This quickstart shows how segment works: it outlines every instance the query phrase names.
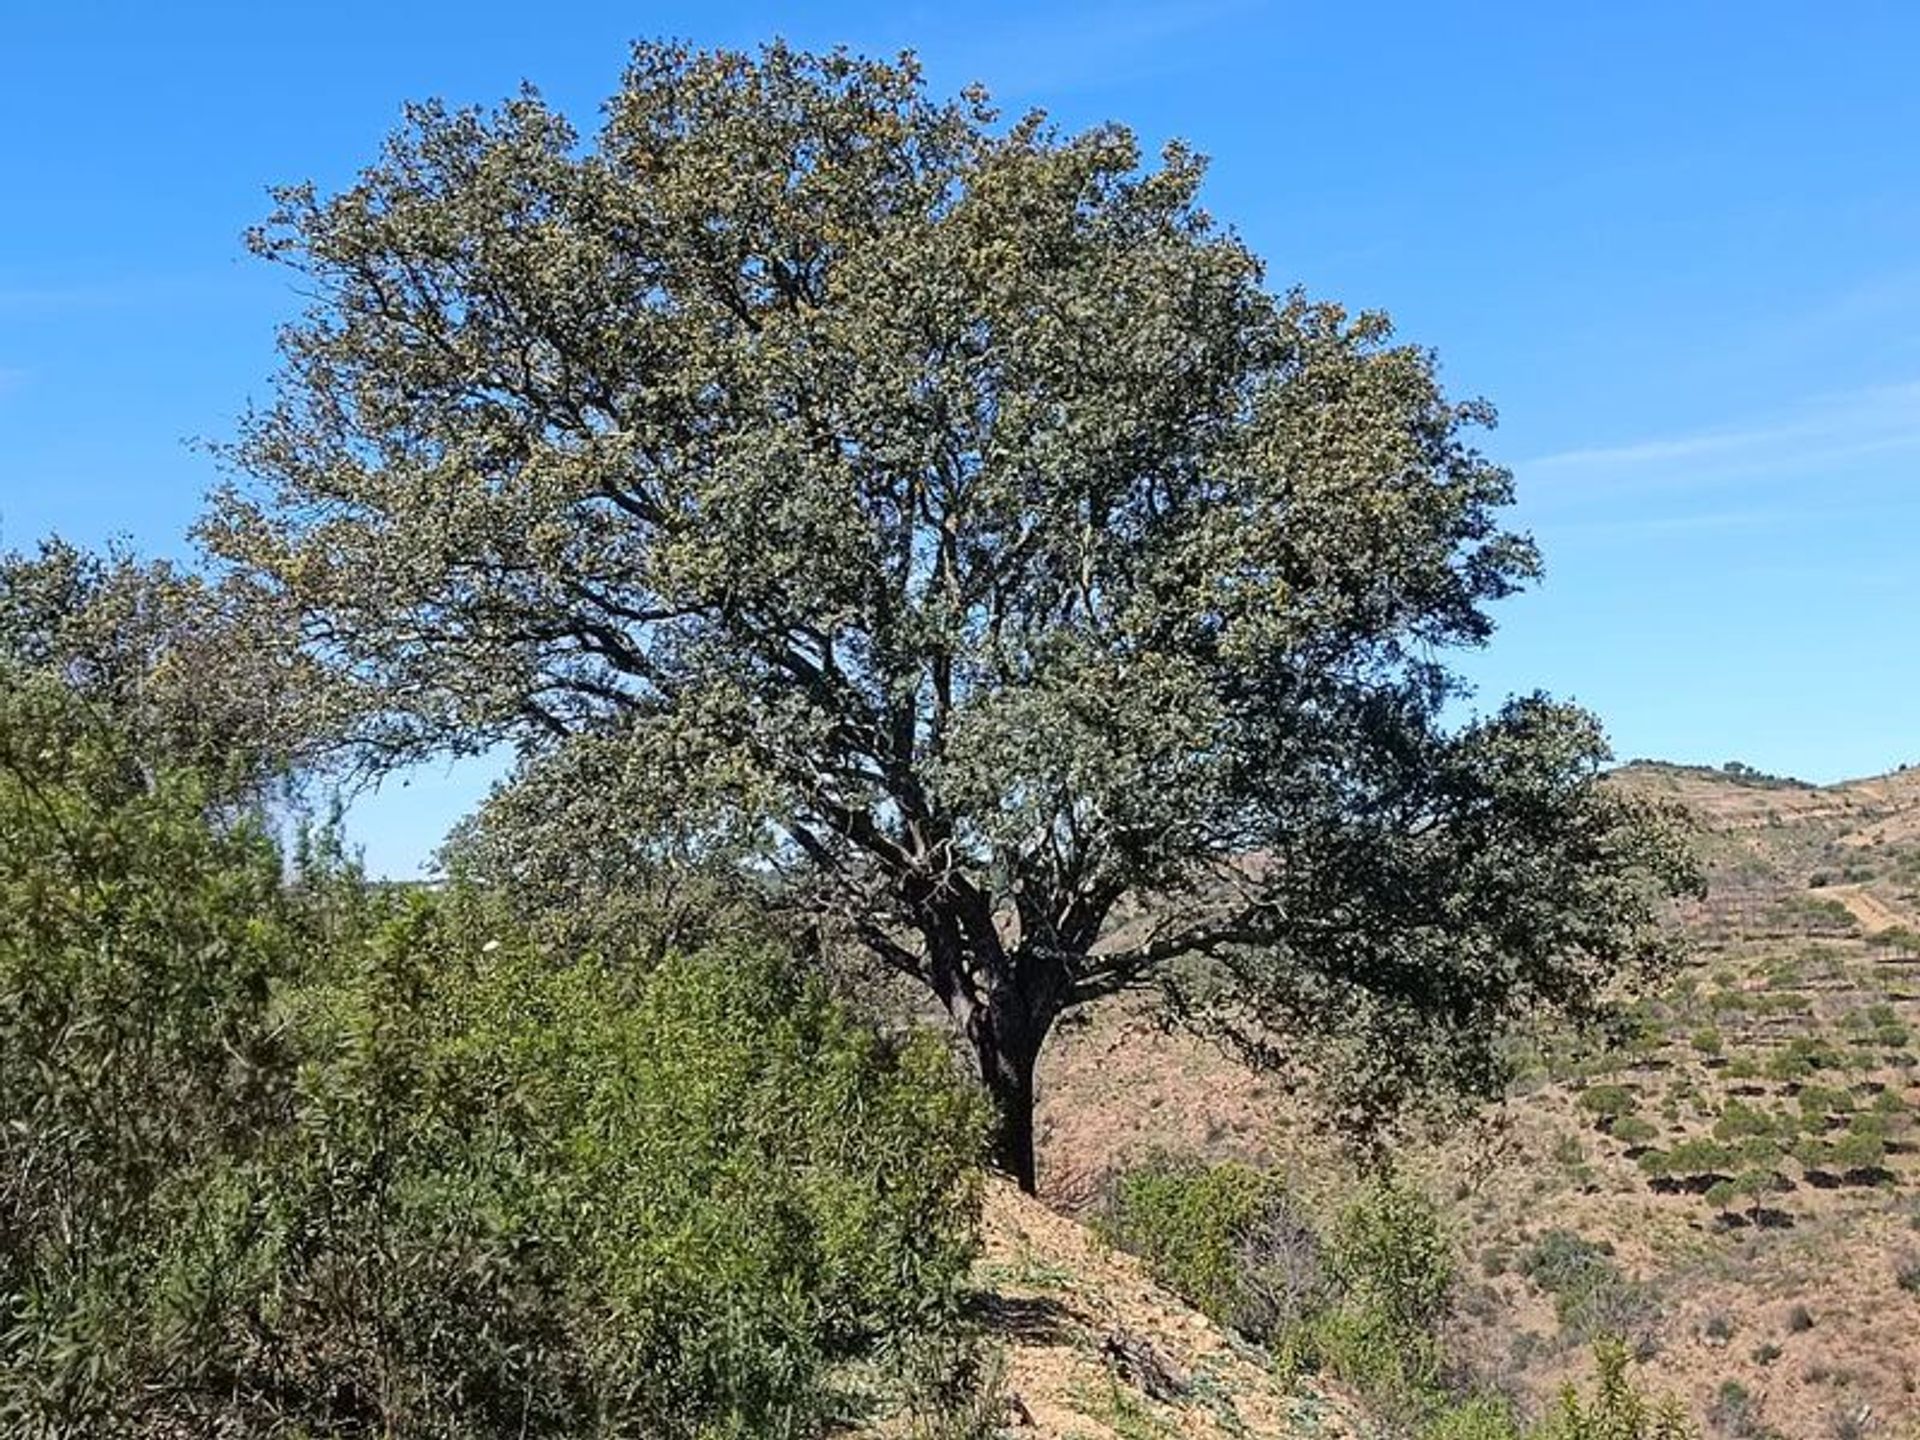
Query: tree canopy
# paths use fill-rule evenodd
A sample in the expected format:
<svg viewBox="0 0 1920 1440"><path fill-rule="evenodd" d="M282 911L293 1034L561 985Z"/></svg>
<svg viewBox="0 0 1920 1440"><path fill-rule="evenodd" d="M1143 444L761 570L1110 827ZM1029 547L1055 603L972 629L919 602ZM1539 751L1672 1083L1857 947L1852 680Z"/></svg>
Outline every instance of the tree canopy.
<svg viewBox="0 0 1920 1440"><path fill-rule="evenodd" d="M717 854L782 877L945 1007L1003 1110L1002 1161L1031 1186L1034 1058L1062 1012L1118 988L1172 980L1184 1004L1275 1065L1327 1061L1368 1113L1418 1085L1488 1085L1507 1023L1540 1007L1591 1013L1623 970L1661 958L1655 908L1682 872L1659 828L1598 780L1607 750L1591 716L1535 696L1460 726L1450 653L1490 636L1490 607L1537 574L1533 544L1501 523L1512 479L1472 443L1491 411L1443 392L1431 352L1395 341L1385 319L1268 288L1259 259L1201 208L1202 161L1177 143L1151 164L1120 125L1066 135L1037 113L1003 121L980 92L930 97L916 65L770 47L751 55L642 44L591 140L528 91L491 112L416 105L381 157L340 193L288 187L254 248L303 272L313 308L285 330L278 391L230 451L241 475L204 526L211 545L299 609L310 653L356 701L360 737L393 758L514 741L524 751L522 817L641 869Z"/></svg>
<svg viewBox="0 0 1920 1440"><path fill-rule="evenodd" d="M328 719L324 675L310 657L287 645L287 613L276 600L235 573L216 580L164 561L143 561L118 546L98 554L53 537L29 552L0 552L0 682L53 684L118 732L146 766L191 767L211 789L211 799L228 801L257 792L315 758L336 723Z"/></svg>

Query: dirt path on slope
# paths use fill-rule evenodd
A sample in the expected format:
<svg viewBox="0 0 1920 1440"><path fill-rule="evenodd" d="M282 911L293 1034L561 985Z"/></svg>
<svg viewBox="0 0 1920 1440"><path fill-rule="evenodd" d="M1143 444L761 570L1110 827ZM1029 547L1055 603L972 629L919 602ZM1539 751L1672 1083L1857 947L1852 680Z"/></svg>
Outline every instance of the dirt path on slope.
<svg viewBox="0 0 1920 1440"><path fill-rule="evenodd" d="M1008 1433L1038 1440L1128 1440L1139 1435L1185 1440L1347 1440L1360 1433L1343 1401L1307 1386L1291 1391L1273 1376L1261 1352L1247 1347L1147 1278L1134 1258L1107 1250L1083 1226L994 1180L985 1205L986 1251L977 1274L983 1309L1007 1352L1006 1388L1017 1397L1021 1422ZM1181 1393L1155 1399L1129 1374L1125 1351L1141 1342L1180 1379Z"/></svg>
<svg viewBox="0 0 1920 1440"><path fill-rule="evenodd" d="M1890 905L1863 885L1827 886L1823 893L1843 904L1869 935L1896 928L1920 929L1920 922Z"/></svg>

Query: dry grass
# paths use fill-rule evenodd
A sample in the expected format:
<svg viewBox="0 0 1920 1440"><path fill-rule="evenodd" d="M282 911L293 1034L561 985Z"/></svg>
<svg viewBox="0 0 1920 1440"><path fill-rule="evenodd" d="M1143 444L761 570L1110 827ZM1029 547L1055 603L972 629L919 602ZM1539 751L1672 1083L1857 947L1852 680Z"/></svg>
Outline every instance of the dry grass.
<svg viewBox="0 0 1920 1440"><path fill-rule="evenodd" d="M1825 1436L1849 1416L1869 1434L1903 1435L1920 1426L1920 1297L1900 1285L1901 1264L1920 1250L1920 1024L1920 957L1898 935L1920 929L1920 770L1826 789L1769 785L1678 767L1631 766L1618 782L1681 801L1698 817L1712 894L1682 917L1696 941L1696 959L1674 986L1641 1007L1648 1039L1631 1051L1595 1055L1560 1046L1502 1108L1469 1134L1415 1147L1410 1163L1455 1216L1469 1289L1457 1333L1483 1371L1539 1399L1586 1365L1559 1304L1523 1272L1525 1257L1548 1231L1566 1231L1610 1248L1612 1269L1650 1308L1644 1324L1647 1384L1681 1394L1705 1422L1729 1380L1745 1389L1747 1413L1784 1436ZM1345 1184L1343 1161L1283 1097L1198 1041L1158 1032L1137 1004L1114 1001L1059 1037L1045 1059L1042 1077L1042 1190L1063 1209L1086 1205L1110 1170L1155 1147L1286 1166L1310 1196ZM1637 1163L1643 1149L1715 1143L1715 1126L1738 1128L1739 1109L1793 1120L1807 1086L1843 1091L1856 1112L1883 1105L1890 1142L1880 1165L1852 1174L1806 1164L1783 1150L1758 1167L1776 1178L1777 1192L1709 1203L1701 1175L1659 1181ZM1634 1120L1624 1140L1579 1097L1603 1083L1626 1091ZM1806 1125L1815 1139L1843 1136L1852 1117L1843 1110ZM1794 1056L1818 1040L1838 1063L1802 1072Z"/></svg>
<svg viewBox="0 0 1920 1440"><path fill-rule="evenodd" d="M1011 1434L1063 1440L1242 1440L1246 1437L1344 1437L1358 1434L1347 1405L1327 1392L1308 1387L1290 1389L1277 1380L1263 1357L1148 1280L1133 1257L1105 1250L1080 1224L996 1181L987 1195L985 1254L977 1273L979 1311L1004 1352ZM1131 1352L1175 1378L1171 1394L1128 1359Z"/></svg>

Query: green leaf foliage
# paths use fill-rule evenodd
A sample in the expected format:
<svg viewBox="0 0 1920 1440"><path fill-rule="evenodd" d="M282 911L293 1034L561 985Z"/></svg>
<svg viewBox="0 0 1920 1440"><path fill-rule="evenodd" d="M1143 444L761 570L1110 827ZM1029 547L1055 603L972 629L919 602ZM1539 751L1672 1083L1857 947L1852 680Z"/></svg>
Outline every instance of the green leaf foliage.
<svg viewBox="0 0 1920 1440"><path fill-rule="evenodd" d="M165 771L150 776L121 738L60 686L0 669L0 1428L16 1433L109 1433L118 1398L134 1396L176 1358L150 1305L166 1303L153 1278L175 1235L174 1217L215 1201L232 1166L250 1164L288 1115L292 1055L273 1015L273 980L289 971L296 951L279 903L279 858L258 826L206 824L207 789L191 776Z"/></svg>
<svg viewBox="0 0 1920 1440"><path fill-rule="evenodd" d="M218 798L257 794L291 767L314 760L319 740L330 728L322 669L297 651L285 608L246 578L232 572L216 582L165 561L143 562L118 547L98 555L53 538L28 553L0 552L0 670L64 689L127 737L133 751L149 762L191 767Z"/></svg>
<svg viewBox="0 0 1920 1440"><path fill-rule="evenodd" d="M1156 1279L1214 1319L1258 1341L1270 1341L1317 1309L1328 1297L1330 1280L1323 1243L1279 1178L1241 1163L1206 1164L1162 1155L1120 1174L1094 1229L1110 1244L1140 1256Z"/></svg>
<svg viewBox="0 0 1920 1440"><path fill-rule="evenodd" d="M1420 1431L1421 1440L1697 1440L1698 1433L1675 1398L1649 1399L1629 1378L1627 1351L1617 1343L1603 1342L1596 1346L1597 1375L1589 1397L1569 1384L1540 1423L1528 1427L1515 1420L1509 1406L1496 1399L1476 1398L1450 1408Z"/></svg>
<svg viewBox="0 0 1920 1440"><path fill-rule="evenodd" d="M1696 1440L1698 1431L1688 1422L1681 1407L1672 1398L1652 1403L1634 1387L1628 1376L1628 1353L1623 1345L1606 1341L1597 1346L1598 1376L1593 1396L1586 1401L1569 1385L1548 1418L1532 1435L1532 1440Z"/></svg>
<svg viewBox="0 0 1920 1440"><path fill-rule="evenodd" d="M1624 1086L1608 1084L1589 1087L1581 1092L1578 1099L1578 1106L1604 1120L1612 1120L1631 1115L1637 1107L1637 1096Z"/></svg>
<svg viewBox="0 0 1920 1440"><path fill-rule="evenodd" d="M1552 1298L1563 1333L1581 1343L1620 1341L1633 1344L1643 1339L1658 1319L1658 1308L1645 1286L1626 1275L1616 1261L1611 1244L1591 1241L1571 1230L1552 1229L1539 1236L1518 1267L1533 1285Z"/></svg>
<svg viewBox="0 0 1920 1440"><path fill-rule="evenodd" d="M0 1430L25 1435L775 1436L812 1434L829 1408L836 1368L944 1324L974 1246L983 1104L930 1037L882 1038L771 953L743 945L669 957L643 982L593 963L562 963L518 938L482 899L380 896L309 874L289 884L276 848L253 822L209 819L205 788L188 776L134 762L127 744L56 686L18 685L0 694Z"/></svg>
<svg viewBox="0 0 1920 1440"><path fill-rule="evenodd" d="M1160 975L1255 1060L1314 1068L1360 1121L1414 1093L1494 1089L1503 1077L1501 1032L1540 1009L1596 1013L1620 976L1668 957L1653 919L1688 867L1660 815L1599 782L1607 747L1591 715L1535 695L1455 728L1447 653L1491 634L1490 607L1537 573L1532 543L1501 525L1512 479L1472 444L1490 409L1444 393L1431 352L1394 340L1385 318L1268 290L1258 257L1199 206L1204 164L1178 143L1151 163L1121 125L1066 135L1037 113L1001 121L980 93L931 97L916 65L769 46L753 55L640 45L596 135L584 136L530 91L489 112L419 104L377 160L338 193L288 186L255 247L300 272L314 308L285 331L278 389L231 451L241 476L203 526L214 551L300 611L313 658L358 705L352 733L384 759L518 742L538 802L497 807L499 875L540 884L583 863L604 891L655 886L666 861L752 860L885 964L939 997L1003 1109L1002 1159L1031 1185L1032 1067L1053 1022L1086 999ZM1108 945L1123 900L1157 920ZM573 860L535 854L558 835Z"/></svg>

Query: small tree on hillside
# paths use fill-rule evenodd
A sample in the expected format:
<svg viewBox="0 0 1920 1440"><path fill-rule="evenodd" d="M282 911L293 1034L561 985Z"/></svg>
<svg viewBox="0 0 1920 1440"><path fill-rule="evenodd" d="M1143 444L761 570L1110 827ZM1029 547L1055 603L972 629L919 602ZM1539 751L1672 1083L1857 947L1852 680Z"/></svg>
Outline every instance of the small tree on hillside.
<svg viewBox="0 0 1920 1440"><path fill-rule="evenodd" d="M238 576L214 582L164 561L143 561L117 548L97 554L52 537L29 552L0 552L0 671L13 686L34 682L56 685L124 737L145 766L188 766L196 770L219 800L258 791L314 757L326 728L323 677L309 656L288 653L284 610Z"/></svg>
<svg viewBox="0 0 1920 1440"><path fill-rule="evenodd" d="M1122 127L1064 136L1035 114L1001 126L982 95L930 99L915 66L769 47L754 57L642 44L591 145L529 91L491 114L419 105L377 163L339 195L287 188L255 248L302 271L314 307L286 332L278 399L248 422L233 459L253 480L221 498L205 530L213 546L299 603L313 650L368 702L360 733L392 757L518 741L541 833L654 867L683 852L757 847L887 963L938 997L1002 1108L1002 1161L1032 1186L1034 1062L1058 1017L1097 996L1161 980L1263 1061L1337 1060L1344 1094L1369 1112L1418 1084L1489 1085L1502 1026L1539 1006L1587 1012L1622 969L1660 958L1651 923L1674 853L1627 800L1595 781L1606 750L1590 716L1536 696L1457 730L1442 721L1460 687L1441 657L1489 636L1488 606L1536 573L1532 544L1499 527L1511 480L1466 438L1489 412L1442 395L1430 353L1391 342L1385 320L1267 290L1257 258L1198 207L1202 162L1177 144L1151 169Z"/></svg>

